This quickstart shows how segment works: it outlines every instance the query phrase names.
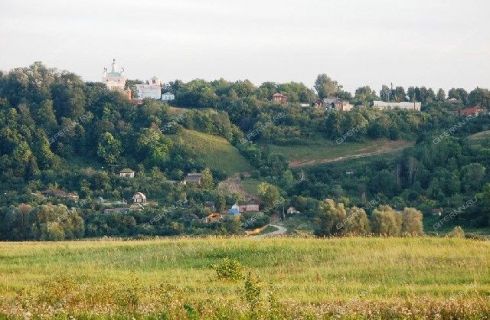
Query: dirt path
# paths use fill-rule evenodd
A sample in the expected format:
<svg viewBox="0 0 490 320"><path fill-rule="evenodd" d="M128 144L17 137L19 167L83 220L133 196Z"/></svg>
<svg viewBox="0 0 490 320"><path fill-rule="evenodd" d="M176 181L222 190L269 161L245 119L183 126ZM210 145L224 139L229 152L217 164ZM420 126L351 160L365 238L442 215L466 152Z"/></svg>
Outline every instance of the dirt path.
<svg viewBox="0 0 490 320"><path fill-rule="evenodd" d="M272 237L284 235L286 234L287 230L285 227L278 225L272 224L267 225L275 228L278 230L268 233L259 235L252 237L255 239L259 239L267 237Z"/></svg>
<svg viewBox="0 0 490 320"><path fill-rule="evenodd" d="M289 168L297 168L307 166L337 162L355 159L377 155L396 152L404 149L408 147L413 145L413 143L408 143L403 145L399 145L395 147L390 145L388 146L382 146L377 150L369 152L363 152L351 155L341 156L334 158L329 158L309 160L296 160L289 163Z"/></svg>

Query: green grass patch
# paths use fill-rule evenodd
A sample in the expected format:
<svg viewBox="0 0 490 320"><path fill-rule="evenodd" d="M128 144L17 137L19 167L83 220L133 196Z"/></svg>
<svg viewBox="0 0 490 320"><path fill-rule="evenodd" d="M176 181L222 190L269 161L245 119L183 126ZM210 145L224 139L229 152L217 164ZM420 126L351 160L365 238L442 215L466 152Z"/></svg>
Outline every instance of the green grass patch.
<svg viewBox="0 0 490 320"><path fill-rule="evenodd" d="M243 268L244 274L252 273L261 283L250 283L248 289L261 288L264 295L273 289L275 299L284 313L306 310L314 304L333 311L341 304L347 305L346 310L355 311L359 303L380 303L384 305L363 305L362 312L388 310L401 303L418 304L421 311L424 307L447 309L460 306L446 303L462 300L464 312L469 312L475 303L478 312L486 312L488 306L479 304L490 296L490 242L463 239L427 238L343 238L327 239L305 238L266 238L262 239L236 238L195 238L136 241L109 241L0 243L0 313L23 315L21 305L32 313L46 312L46 318L54 317L51 312L78 314L85 312L107 315L111 312L147 314L165 309L175 318L188 318L179 314L186 306L208 305L210 310L198 308L204 319L215 318L209 315L228 310L231 315L225 319L233 319L233 312L253 312L243 300L244 283L217 278L214 266L226 261L236 261ZM286 317L294 319L300 315Z"/></svg>
<svg viewBox="0 0 490 320"><path fill-rule="evenodd" d="M252 168L248 161L240 154L238 150L225 139L221 137L191 130L184 129L177 135L172 135L172 139L181 139L185 146L192 150L209 168L221 171L228 175L232 175L236 173L250 171Z"/></svg>
<svg viewBox="0 0 490 320"><path fill-rule="evenodd" d="M385 139L371 140L359 143L338 143L328 140L320 138L315 138L307 143L300 145L290 145L286 146L272 145L267 145L272 152L284 155L290 162L290 167L299 167L316 165L326 163L350 160L360 157L393 152L401 150L413 144L413 143L403 140L394 141Z"/></svg>

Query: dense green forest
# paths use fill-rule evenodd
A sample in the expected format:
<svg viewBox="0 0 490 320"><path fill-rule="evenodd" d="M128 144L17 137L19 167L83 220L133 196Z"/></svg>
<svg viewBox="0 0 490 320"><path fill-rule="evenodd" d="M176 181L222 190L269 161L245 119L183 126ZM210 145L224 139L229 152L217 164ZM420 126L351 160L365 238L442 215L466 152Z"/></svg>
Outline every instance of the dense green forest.
<svg viewBox="0 0 490 320"><path fill-rule="evenodd" d="M374 234L387 235L422 234L422 220L426 221L426 232L435 232L458 225L473 229L488 228L490 221L490 137L484 134L490 127L490 117L485 112L477 116L461 117L457 111L470 106L490 107L490 92L478 87L470 92L460 88L451 89L447 94L441 89L436 92L425 87L397 88L382 87L379 93L366 86L358 88L354 94L344 91L341 85L325 75L318 76L313 90L301 83L267 83L257 86L248 81L174 81L167 87L177 98L169 104L154 100L146 100L138 106L117 92L110 91L101 83L85 82L75 74L48 68L39 62L28 67L14 69L0 77L0 240L54 240L109 236L145 236L191 234L235 234L267 224L272 216L308 224L317 235ZM326 148L382 139L411 141L411 146L395 153L294 169L284 154L273 152L271 146L301 146L318 139L331 142ZM254 192L262 212L242 214L240 219L225 214L232 204L250 201L244 194L219 186L234 177L243 182L255 181ZM190 131L223 138L228 148L199 150L189 142ZM422 102L422 112L401 110L381 111L370 107L373 100ZM357 106L350 112L330 111L314 107L315 100L335 96ZM214 158L224 157L227 149L238 154L247 165L233 173L209 162ZM137 210L105 211L131 201L135 192L144 192L149 204ZM188 173L204 173L200 185L180 183ZM270 100L274 93L287 94L288 104L278 104ZM212 212L225 213L221 220L211 223L203 221ZM136 173L134 178L119 177L119 171L131 167ZM285 214L287 207L294 207L299 213ZM431 230L427 229L427 221L432 221Z"/></svg>

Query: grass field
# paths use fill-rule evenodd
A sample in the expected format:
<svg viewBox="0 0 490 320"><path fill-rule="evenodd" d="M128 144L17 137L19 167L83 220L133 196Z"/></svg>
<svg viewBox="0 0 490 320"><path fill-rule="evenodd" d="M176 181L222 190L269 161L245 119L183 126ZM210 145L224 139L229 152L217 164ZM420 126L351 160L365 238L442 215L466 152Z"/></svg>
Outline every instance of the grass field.
<svg viewBox="0 0 490 320"><path fill-rule="evenodd" d="M198 158L202 160L208 166L212 169L220 170L229 176L239 172L243 172L251 170L251 167L247 160L240 154L238 150L234 147L224 138L191 130L184 129L181 133L172 137L174 139L181 138L185 145L195 152Z"/></svg>
<svg viewBox="0 0 490 320"><path fill-rule="evenodd" d="M321 164L355 159L361 157L399 151L413 144L403 140L394 141L385 139L371 140L360 143L342 143L338 144L329 140L316 138L311 140L308 144L300 145L281 146L277 145L269 145L272 152L282 154L290 161L290 166L294 168Z"/></svg>
<svg viewBox="0 0 490 320"><path fill-rule="evenodd" d="M468 138L471 140L485 140L490 138L490 130L488 130L486 131L478 132L478 133L471 135Z"/></svg>
<svg viewBox="0 0 490 320"><path fill-rule="evenodd" d="M242 238L172 239L140 241L102 241L14 243L0 243L0 314L22 318L26 315L38 315L45 318L74 316L87 318L124 316L138 318L151 315L164 319L284 319L347 318L351 319L366 318L386 319L399 318L454 318L483 319L490 311L490 243L476 240L433 238L343 238L339 239L281 238L255 240ZM244 274L251 272L258 280L243 281L219 280L211 265L220 263L223 258L236 259L244 266Z"/></svg>

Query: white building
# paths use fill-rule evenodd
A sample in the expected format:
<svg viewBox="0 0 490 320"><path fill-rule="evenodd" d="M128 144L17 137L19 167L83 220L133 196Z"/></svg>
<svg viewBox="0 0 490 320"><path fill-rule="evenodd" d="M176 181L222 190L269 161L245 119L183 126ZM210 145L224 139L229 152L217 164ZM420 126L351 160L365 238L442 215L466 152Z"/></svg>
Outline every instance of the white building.
<svg viewBox="0 0 490 320"><path fill-rule="evenodd" d="M126 79L123 74L124 73L124 69L117 70L117 67L115 59L113 59L110 72L107 71L107 68L104 68L104 71L102 80L108 88L112 90L124 92L125 89Z"/></svg>
<svg viewBox="0 0 490 320"><path fill-rule="evenodd" d="M161 94L162 86L161 82L157 77L153 77L150 81L145 84L137 84L135 85L137 90L138 95L138 99L147 99L145 98L154 99L161 99Z"/></svg>
<svg viewBox="0 0 490 320"><path fill-rule="evenodd" d="M162 101L170 101L175 100L175 95L169 92L167 92L163 94L161 98Z"/></svg>
<svg viewBox="0 0 490 320"><path fill-rule="evenodd" d="M317 102L317 105L322 106L324 107L326 111L336 110L339 111L347 111L345 112L351 111L354 106L347 101L339 99L339 98L334 97L332 98L324 98L324 99Z"/></svg>
<svg viewBox="0 0 490 320"><path fill-rule="evenodd" d="M373 104L373 108L384 110L398 109L407 110L420 111L421 109L421 103L419 102L390 102L378 101L374 101Z"/></svg>

